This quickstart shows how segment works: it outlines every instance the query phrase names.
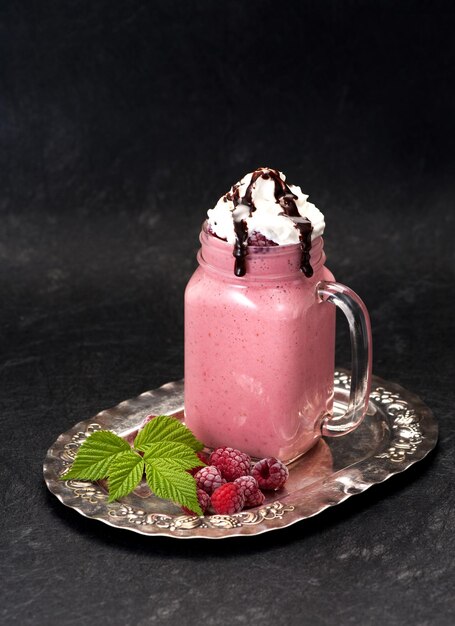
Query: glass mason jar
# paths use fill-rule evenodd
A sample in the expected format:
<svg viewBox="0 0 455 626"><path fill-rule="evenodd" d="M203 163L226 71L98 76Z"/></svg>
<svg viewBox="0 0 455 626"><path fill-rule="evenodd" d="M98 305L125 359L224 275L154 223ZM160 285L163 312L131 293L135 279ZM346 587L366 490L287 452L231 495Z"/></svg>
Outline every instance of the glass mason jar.
<svg viewBox="0 0 455 626"><path fill-rule="evenodd" d="M334 281L333 274L324 266L325 256L321 236L313 241L310 260L313 274L309 279L300 271L301 249L299 244L282 246L248 247L245 276L237 277L233 272L233 246L210 234L204 224L200 237L199 266L188 283L185 293L185 376L184 399L186 425L209 447L231 446L259 458L270 456L289 462L306 452L322 436L336 436L350 432L360 424L367 409L371 380L371 333L368 313L360 298L348 288ZM352 352L352 382L347 409L343 415L333 416L335 344L335 308L340 307L349 321Z"/></svg>

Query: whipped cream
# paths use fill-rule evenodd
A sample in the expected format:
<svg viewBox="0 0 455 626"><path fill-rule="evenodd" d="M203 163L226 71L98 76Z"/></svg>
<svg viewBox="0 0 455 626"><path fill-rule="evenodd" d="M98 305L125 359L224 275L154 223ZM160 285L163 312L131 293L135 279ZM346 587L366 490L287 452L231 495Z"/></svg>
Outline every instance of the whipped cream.
<svg viewBox="0 0 455 626"><path fill-rule="evenodd" d="M221 197L213 209L208 210L208 225L214 234L232 244L237 242L235 223L244 222L248 234L259 233L277 245L295 244L301 242L301 230L298 225L307 220L311 225L311 241L323 234L325 226L324 216L314 204L308 201L308 195L304 194L299 186L287 185L285 174L270 168L261 168L244 176L228 193ZM287 209L292 203L292 211Z"/></svg>

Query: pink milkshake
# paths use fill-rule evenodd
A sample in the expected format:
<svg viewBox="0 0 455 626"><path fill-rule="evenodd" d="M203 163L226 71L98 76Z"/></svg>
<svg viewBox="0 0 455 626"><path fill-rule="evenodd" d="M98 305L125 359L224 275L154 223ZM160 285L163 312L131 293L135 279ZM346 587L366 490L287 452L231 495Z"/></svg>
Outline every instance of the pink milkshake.
<svg viewBox="0 0 455 626"><path fill-rule="evenodd" d="M298 187L288 186L283 175L275 170L261 168L235 185L209 214L200 236L202 246L198 255L199 267L191 278L185 293L185 420L189 428L208 446L230 445L256 457L274 456L288 462L307 451L320 437L332 412L335 338L335 307L325 286L333 284L334 277L324 265L325 257L321 235L324 227L324 218ZM365 408L365 394L369 389L357 386L348 419L335 425L341 435L359 424ZM360 376L367 388L365 368L372 367L368 350Z"/></svg>

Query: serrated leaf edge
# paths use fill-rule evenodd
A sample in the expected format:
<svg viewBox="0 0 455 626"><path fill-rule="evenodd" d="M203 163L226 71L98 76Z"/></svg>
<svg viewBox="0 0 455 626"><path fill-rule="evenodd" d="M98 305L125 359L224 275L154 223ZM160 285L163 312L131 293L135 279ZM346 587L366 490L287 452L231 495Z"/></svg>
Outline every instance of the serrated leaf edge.
<svg viewBox="0 0 455 626"><path fill-rule="evenodd" d="M162 441L172 441L176 443L181 443L189 447L196 452L203 450L204 444L198 440L189 428L184 425L181 421L174 417L165 415L159 415L150 420L139 432L136 436L134 443L134 448L143 451L143 447ZM162 424L163 420L168 426L175 425L176 431L174 437L172 433L159 433L153 438L153 430L157 430L157 426ZM187 441L179 441L179 438L183 438L185 435L188 437ZM146 438L152 438L148 442ZM142 442L146 439L146 443Z"/></svg>
<svg viewBox="0 0 455 626"><path fill-rule="evenodd" d="M66 472L60 476L60 480L83 480L94 481L106 478L109 474L109 469L110 463L119 455L132 449L125 440L111 431L105 430L101 430L93 433L84 441L78 450L73 462ZM111 442L105 456L100 458L95 462L91 464L84 459L84 454L96 453L98 454L103 451L103 446L100 437L107 435ZM93 474L90 474L90 468L100 464L104 471ZM80 469L78 465L82 463L86 465ZM119 450L115 452L114 442Z"/></svg>

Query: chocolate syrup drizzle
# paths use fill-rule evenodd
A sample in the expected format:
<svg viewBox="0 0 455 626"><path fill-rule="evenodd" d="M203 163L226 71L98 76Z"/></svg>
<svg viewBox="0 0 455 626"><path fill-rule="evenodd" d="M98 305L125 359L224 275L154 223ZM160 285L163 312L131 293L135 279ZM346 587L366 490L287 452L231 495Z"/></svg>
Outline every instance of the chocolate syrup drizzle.
<svg viewBox="0 0 455 626"><path fill-rule="evenodd" d="M246 271L245 257L248 253L248 229L247 222L244 220L236 221L234 218L234 226L236 239L235 241L233 255L235 258L234 272L236 276L241 277L245 275Z"/></svg>
<svg viewBox="0 0 455 626"><path fill-rule="evenodd" d="M300 269L306 277L310 277L314 274L310 262L311 244L311 237L313 229L310 220L301 216L295 202L297 196L291 192L290 188L281 178L278 171L270 168L259 168L253 172L251 179L243 197L240 199L239 184L234 185L231 191L225 196L225 200L230 200L234 203L233 219L236 238L233 254L236 260L234 271L235 275L240 277L245 275L246 271L245 259L248 253L248 226L244 219L237 219L234 215L235 209L240 205L248 207L250 217L256 209L252 199L252 194L256 180L261 177L266 180L271 178L275 184L274 195L276 200L283 210L281 214L289 217L299 231L301 255Z"/></svg>
<svg viewBox="0 0 455 626"><path fill-rule="evenodd" d="M232 201L234 205L233 218L234 227L236 238L233 254L235 261L234 274L239 277L244 276L246 272L246 264L245 259L248 253L248 226L246 220L236 218L234 214L236 208L241 205L248 207L250 217L256 209L252 199L252 194L255 182L263 173L260 168L253 173L249 184L242 199L240 199L239 188L238 184L234 185L232 192L227 193L225 198Z"/></svg>

